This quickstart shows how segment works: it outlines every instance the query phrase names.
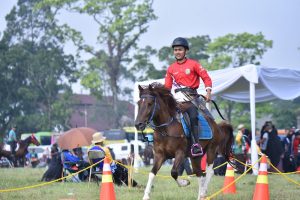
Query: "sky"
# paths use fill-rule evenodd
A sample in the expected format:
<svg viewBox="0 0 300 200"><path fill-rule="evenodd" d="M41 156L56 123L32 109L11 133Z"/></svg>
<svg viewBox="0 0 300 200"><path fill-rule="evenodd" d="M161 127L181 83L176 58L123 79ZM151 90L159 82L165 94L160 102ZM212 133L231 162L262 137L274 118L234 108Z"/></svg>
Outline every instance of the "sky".
<svg viewBox="0 0 300 200"><path fill-rule="evenodd" d="M144 46L149 45L157 49L170 44L175 37L191 37L201 35L208 35L213 39L231 33L236 34L246 32L253 34L260 32L269 40L273 40L273 48L266 53L261 61L262 66L270 67L291 68L300 70L300 0L200 0L154 0L154 11L158 18L157 20L151 22L147 33L141 36L139 43L140 46ZM87 42L91 44L95 44L97 35L97 27L93 25L91 20L85 16L76 16L68 14L62 14L62 20L82 32ZM0 0L0 33L5 29L5 16L17 1L15 0Z"/></svg>

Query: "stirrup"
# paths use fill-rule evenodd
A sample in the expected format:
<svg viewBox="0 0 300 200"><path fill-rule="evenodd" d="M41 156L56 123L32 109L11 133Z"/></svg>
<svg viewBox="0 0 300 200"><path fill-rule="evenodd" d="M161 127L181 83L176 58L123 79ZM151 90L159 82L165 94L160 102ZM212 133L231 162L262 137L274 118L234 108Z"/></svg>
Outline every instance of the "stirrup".
<svg viewBox="0 0 300 200"><path fill-rule="evenodd" d="M196 143L192 145L191 150L191 155L194 157L202 156L203 154L203 150L201 146L202 145L200 145L197 143ZM194 147L199 147L200 151L199 153L194 153L193 150Z"/></svg>

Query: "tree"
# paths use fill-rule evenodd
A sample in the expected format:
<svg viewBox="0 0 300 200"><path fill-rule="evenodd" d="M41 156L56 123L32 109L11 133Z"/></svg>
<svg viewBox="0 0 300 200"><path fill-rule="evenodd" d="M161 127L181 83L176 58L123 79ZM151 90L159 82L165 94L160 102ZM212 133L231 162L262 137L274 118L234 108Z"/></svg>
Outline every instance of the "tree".
<svg viewBox="0 0 300 200"><path fill-rule="evenodd" d="M51 5L57 8L66 8L69 10L75 11L81 14L86 14L92 17L94 21L99 27L99 32L97 39L101 46L98 50L91 46L78 42L76 45L80 48L90 53L94 56L93 61L89 60L93 63L92 67L90 61L87 68L83 70L82 84L88 88L93 92L101 93L103 90L103 85L107 80L113 97L113 101L114 113L116 117L116 127L118 121L117 108L118 94L121 94L120 80L128 79L130 72L128 67L131 61L129 53L132 49L137 48L137 42L141 35L147 31L149 22L157 18L156 17L152 8L152 0L146 0L142 1L134 0L86 0L82 1L76 0L63 0L59 1L55 0L44 0L43 4L40 6ZM95 82L91 84L94 80Z"/></svg>
<svg viewBox="0 0 300 200"><path fill-rule="evenodd" d="M173 53L171 46L165 46L161 48L157 51L152 49L151 47L147 46L144 52L144 55L143 53L139 54L139 59L135 59L139 61L138 63L137 61L136 67L139 67L139 70L143 69L147 70L143 72L144 76L143 76L137 80L154 79L159 79L164 78L168 66L175 61ZM190 49L188 52L188 57L197 60L207 60L209 56L206 52L209 44L210 40L209 36L198 36L194 37L188 38ZM160 62L162 63L161 70L158 70L153 64L150 60L150 57L154 55L157 56Z"/></svg>
<svg viewBox="0 0 300 200"><path fill-rule="evenodd" d="M75 78L76 64L73 56L64 54L63 47L65 40L61 33L61 29L57 24L55 20L55 13L48 7L35 11L34 7L41 0L19 0L17 6L12 9L10 13L6 16L7 28L4 32L0 42L0 50L2 58L0 75L4 85L4 91L8 91L5 101L5 107L0 116L0 123L5 127L9 124L13 123L18 125L20 131L52 130L55 125L59 124L67 126L66 120L70 117L70 104L71 90L69 83L74 82Z"/></svg>
<svg viewBox="0 0 300 200"><path fill-rule="evenodd" d="M197 36L189 38L187 38L187 39L189 43L190 49L188 52L188 57L199 61L202 60L206 60L210 57L209 56L207 53L208 44L212 41L211 40L209 36L205 35L206 36ZM166 47L162 47L158 52L158 56L160 61L164 62L166 65L164 66L165 68L175 61L173 53L171 46L164 46Z"/></svg>
<svg viewBox="0 0 300 200"><path fill-rule="evenodd" d="M272 41L266 39L262 33L253 34L247 33L242 33L240 34L228 34L224 36L217 38L212 42L208 46L208 50L210 57L207 63L206 63L209 69L220 69L228 67L238 67L242 66L246 64L260 64L259 61L267 50L272 47ZM249 110L249 104L240 104L230 101L226 100L222 100L218 97L218 102L220 106L226 113L228 120L237 123L246 122L246 120L249 116L249 112L244 112ZM241 117L241 116L245 116L244 122ZM233 119L234 115L237 119ZM265 103L260 105L266 105Z"/></svg>
<svg viewBox="0 0 300 200"><path fill-rule="evenodd" d="M228 67L238 67L242 66L246 64L252 64L259 65L259 59L261 59L264 53L270 48L272 48L272 40L266 40L262 33L253 34L247 33L242 33L240 34L228 34L224 36L217 38L212 42L208 45L208 51L211 57L211 66L210 64L211 69L220 69Z"/></svg>
<svg viewBox="0 0 300 200"><path fill-rule="evenodd" d="M159 79L163 78L165 73L166 73L166 68L164 67L160 70L157 69L154 65L153 61L157 55L157 50L156 50L149 46L144 47L146 48L140 49L138 50L134 56L135 64L134 62L133 67L130 69L132 74L136 75L132 77L133 82L134 81L141 81L151 79Z"/></svg>

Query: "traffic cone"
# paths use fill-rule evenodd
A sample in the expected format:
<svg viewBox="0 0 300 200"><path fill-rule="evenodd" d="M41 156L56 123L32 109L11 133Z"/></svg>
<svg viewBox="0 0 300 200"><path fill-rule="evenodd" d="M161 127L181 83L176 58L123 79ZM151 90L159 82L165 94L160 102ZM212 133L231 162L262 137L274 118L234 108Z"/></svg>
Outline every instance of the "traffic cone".
<svg viewBox="0 0 300 200"><path fill-rule="evenodd" d="M260 163L259 172L257 179L256 185L254 193L253 200L269 200L270 198L268 185L267 170L267 159L265 155L262 155L262 158Z"/></svg>
<svg viewBox="0 0 300 200"><path fill-rule="evenodd" d="M202 158L201 161L201 169L203 172L206 171L206 166L207 154L205 153Z"/></svg>
<svg viewBox="0 0 300 200"><path fill-rule="evenodd" d="M105 157L104 162L103 169L102 182L100 190L100 200L116 200L114 189L113 181L112 178L112 174L110 164L110 159L107 157Z"/></svg>
<svg viewBox="0 0 300 200"><path fill-rule="evenodd" d="M223 190L223 194L235 194L236 192L236 188L235 183L231 183L234 182L235 178L234 177L234 170L232 166L228 163L227 166L224 182L224 184L223 188L227 187L227 188ZM229 186L227 185L232 184Z"/></svg>

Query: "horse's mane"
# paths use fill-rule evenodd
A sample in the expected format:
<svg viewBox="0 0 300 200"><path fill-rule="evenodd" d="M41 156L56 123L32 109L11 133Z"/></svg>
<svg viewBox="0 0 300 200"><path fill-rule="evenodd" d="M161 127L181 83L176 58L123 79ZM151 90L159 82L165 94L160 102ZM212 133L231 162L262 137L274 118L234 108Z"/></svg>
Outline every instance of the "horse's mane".
<svg viewBox="0 0 300 200"><path fill-rule="evenodd" d="M25 139L21 140L19 140L19 144L21 145L22 144L29 144L31 140L31 136L26 137Z"/></svg>
<svg viewBox="0 0 300 200"><path fill-rule="evenodd" d="M144 88L143 94L150 94L160 98L164 103L166 106L167 110L172 117L176 116L176 111L177 103L169 89L165 88L163 84L157 82L153 82L147 86L143 86L143 90Z"/></svg>

